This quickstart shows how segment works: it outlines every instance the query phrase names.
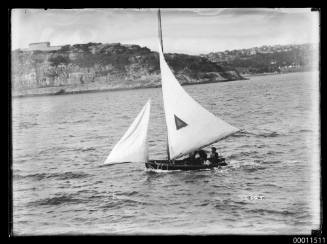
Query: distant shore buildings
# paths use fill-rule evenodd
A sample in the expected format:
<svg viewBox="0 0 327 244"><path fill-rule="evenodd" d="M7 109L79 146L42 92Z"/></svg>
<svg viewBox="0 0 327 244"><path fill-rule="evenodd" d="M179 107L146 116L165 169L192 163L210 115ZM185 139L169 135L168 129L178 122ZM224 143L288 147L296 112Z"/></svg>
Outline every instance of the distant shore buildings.
<svg viewBox="0 0 327 244"><path fill-rule="evenodd" d="M30 43L28 48L24 49L20 49L23 51L55 51L61 49L62 46L52 46L51 47L50 42L39 42L35 43Z"/></svg>
<svg viewBox="0 0 327 244"><path fill-rule="evenodd" d="M313 48L317 49L317 46L310 44L290 44L286 45L275 45L271 46L265 45L263 46L250 48L246 49L228 50L217 52L212 52L208 54L200 54L200 56L210 58L208 59L214 62L228 62L233 60L237 58L241 58L242 59L257 55L268 54L280 53L285 52L289 52L295 50L295 49L300 50L304 50L308 49Z"/></svg>

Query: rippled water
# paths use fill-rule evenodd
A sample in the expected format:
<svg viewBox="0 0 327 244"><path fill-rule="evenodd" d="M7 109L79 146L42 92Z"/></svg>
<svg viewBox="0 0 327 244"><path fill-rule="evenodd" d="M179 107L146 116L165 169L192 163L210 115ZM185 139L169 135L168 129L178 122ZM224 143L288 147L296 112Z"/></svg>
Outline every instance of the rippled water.
<svg viewBox="0 0 327 244"><path fill-rule="evenodd" d="M241 234L308 233L319 224L319 166L318 81L316 73L293 73L289 74L252 77L250 80L188 86L184 87L190 95L215 114L243 131L214 145L227 159L230 165L223 169L185 172L160 172L146 171L144 164L129 164L101 167L103 161L148 99L152 98L149 138L150 159L165 157L166 131L163 110L161 89L149 89L13 99L13 217L15 234L78 234L82 233L113 234L159 233L168 234Z"/></svg>

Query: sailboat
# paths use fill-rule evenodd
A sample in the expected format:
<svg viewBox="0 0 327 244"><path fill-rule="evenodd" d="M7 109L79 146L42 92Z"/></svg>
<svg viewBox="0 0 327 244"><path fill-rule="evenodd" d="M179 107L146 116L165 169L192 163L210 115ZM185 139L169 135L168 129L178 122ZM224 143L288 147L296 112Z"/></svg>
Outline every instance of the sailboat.
<svg viewBox="0 0 327 244"><path fill-rule="evenodd" d="M207 164L200 163L195 163L188 158L182 158L189 154L219 141L239 131L239 129L222 120L204 108L187 93L178 82L166 61L163 52L163 46L160 9L158 12L159 34L159 57L164 109L167 128L167 159L155 160L148 160L148 153L147 134L150 115L150 99L144 106L122 138L114 147L103 164L111 164L135 162L144 162L147 169L176 170L193 170L214 168L222 165L223 158Z"/></svg>

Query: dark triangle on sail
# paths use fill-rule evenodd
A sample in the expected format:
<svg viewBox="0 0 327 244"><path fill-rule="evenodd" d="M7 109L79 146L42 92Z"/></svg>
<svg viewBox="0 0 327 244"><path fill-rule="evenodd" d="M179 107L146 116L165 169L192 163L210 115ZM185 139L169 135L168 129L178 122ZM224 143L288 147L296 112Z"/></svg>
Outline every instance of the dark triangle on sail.
<svg viewBox="0 0 327 244"><path fill-rule="evenodd" d="M186 123L174 114L176 129L178 130L182 128L187 126L188 124Z"/></svg>

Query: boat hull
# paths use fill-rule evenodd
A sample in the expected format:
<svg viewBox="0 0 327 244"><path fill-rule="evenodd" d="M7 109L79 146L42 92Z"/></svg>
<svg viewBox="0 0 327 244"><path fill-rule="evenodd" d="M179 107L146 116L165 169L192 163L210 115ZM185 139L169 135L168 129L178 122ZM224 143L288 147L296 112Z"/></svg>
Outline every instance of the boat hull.
<svg viewBox="0 0 327 244"><path fill-rule="evenodd" d="M149 161L145 163L145 165L147 169L172 170L186 170L184 171L191 170L212 169L220 166L224 166L228 165L226 164L224 159L222 159L216 162L212 162L209 164L205 164L198 162L192 162L185 160L176 160L172 161L166 160L149 160Z"/></svg>

